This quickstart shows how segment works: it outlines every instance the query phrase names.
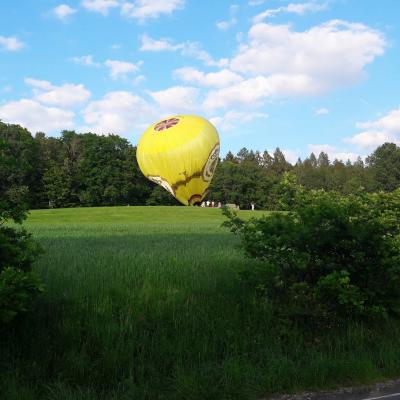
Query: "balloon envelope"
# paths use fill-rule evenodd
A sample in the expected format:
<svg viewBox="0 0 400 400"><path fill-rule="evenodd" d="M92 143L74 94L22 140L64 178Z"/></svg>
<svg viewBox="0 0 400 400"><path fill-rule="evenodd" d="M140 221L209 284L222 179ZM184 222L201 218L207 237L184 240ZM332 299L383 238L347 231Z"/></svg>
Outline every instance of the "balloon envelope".
<svg viewBox="0 0 400 400"><path fill-rule="evenodd" d="M218 161L220 145L218 133L213 125L202 117L191 115L177 115L154 123L144 132L137 146L137 159L140 169L147 178L160 185L166 189L184 205L192 205L201 201L205 195L214 173Z"/></svg>

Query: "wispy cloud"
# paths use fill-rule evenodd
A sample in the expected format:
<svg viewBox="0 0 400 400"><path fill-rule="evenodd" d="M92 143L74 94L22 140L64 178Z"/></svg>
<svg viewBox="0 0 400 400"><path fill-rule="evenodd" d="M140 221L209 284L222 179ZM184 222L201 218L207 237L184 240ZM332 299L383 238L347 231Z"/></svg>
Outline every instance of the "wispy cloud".
<svg viewBox="0 0 400 400"><path fill-rule="evenodd" d="M121 14L128 18L136 19L140 21L145 21L148 19L154 19L159 17L164 14L169 15L175 11L183 8L186 0L137 0L133 2L126 2L122 3L121 8Z"/></svg>
<svg viewBox="0 0 400 400"><path fill-rule="evenodd" d="M104 16L108 15L111 9L116 8L120 6L120 4L118 0L83 0L81 4L82 4L83 7L89 11L99 13Z"/></svg>
<svg viewBox="0 0 400 400"><path fill-rule="evenodd" d="M239 126L243 128L243 124L250 124L254 119L258 119L260 118L264 119L268 118L268 114L260 112L245 112L230 110L221 116L217 116L210 118L210 121L219 129L223 131L229 131L235 129Z"/></svg>
<svg viewBox="0 0 400 400"><path fill-rule="evenodd" d="M77 11L77 9L73 8L68 5L64 4L60 4L60 5L54 8L53 11L53 15L57 18L63 21L64 21L70 16L76 13Z"/></svg>
<svg viewBox="0 0 400 400"><path fill-rule="evenodd" d="M315 111L315 114L318 115L325 115L329 114L329 110L328 109L323 107L324 108L321 108Z"/></svg>
<svg viewBox="0 0 400 400"><path fill-rule="evenodd" d="M327 9L329 4L325 3L307 2L305 3L291 3L286 6L279 7L274 9L268 9L261 13L257 15L253 18L253 23L258 23L262 21L267 18L273 17L281 13L291 13L299 15L303 15L309 12L319 12Z"/></svg>
<svg viewBox="0 0 400 400"><path fill-rule="evenodd" d="M209 53L205 51L199 43L195 42L187 42L174 44L172 40L168 38L154 39L147 35L141 35L141 44L140 51L150 51L154 52L163 51L179 51L182 55L192 57L201 61L208 66L213 66L222 67L228 65L228 59L223 59L215 60Z"/></svg>
<svg viewBox="0 0 400 400"><path fill-rule="evenodd" d="M0 35L0 48L2 48L9 51L18 51L22 49L22 48L26 45L14 36L5 37Z"/></svg>
<svg viewBox="0 0 400 400"><path fill-rule="evenodd" d="M109 68L110 73L110 77L114 79L125 78L126 78L128 74L133 73L139 70L139 69L142 64L142 60L137 63L133 63L124 61L116 60L106 60L104 64L107 68Z"/></svg>
<svg viewBox="0 0 400 400"><path fill-rule="evenodd" d="M93 56L91 55L85 55L87 56L72 57L71 60L72 61L78 64L86 66L90 66L97 67L101 66L101 64L93 60Z"/></svg>
<svg viewBox="0 0 400 400"><path fill-rule="evenodd" d="M367 148L372 149L386 142L390 142L400 144L400 108L389 111L389 112L381 118L375 120L359 123L355 126L363 131L351 137L345 138L345 142L351 143L361 148Z"/></svg>
<svg viewBox="0 0 400 400"><path fill-rule="evenodd" d="M221 30L227 30L231 27L237 24L237 20L236 15L239 8L239 6L235 4L234 4L230 6L230 18L227 20L217 21L216 24L217 28Z"/></svg>

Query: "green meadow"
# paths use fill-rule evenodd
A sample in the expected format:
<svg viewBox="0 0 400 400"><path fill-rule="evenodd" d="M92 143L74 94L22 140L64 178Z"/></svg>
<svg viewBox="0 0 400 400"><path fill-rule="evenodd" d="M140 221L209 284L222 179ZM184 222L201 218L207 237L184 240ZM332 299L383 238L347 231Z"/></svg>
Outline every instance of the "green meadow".
<svg viewBox="0 0 400 400"><path fill-rule="evenodd" d="M0 354L0 397L7 400L50 399L54 400L179 399L261 399L273 393L287 393L383 380L400 374L400 324L389 322L372 327L351 323L346 327L314 332L294 327L274 319L269 304L256 298L253 292L241 284L238 273L243 265L257 262L245 258L238 246L238 239L220 224L225 220L220 210L184 207L110 207L43 210L32 211L24 225L44 248L44 252L35 265L35 269L45 283L45 290L32 311L10 331L1 333ZM245 219L261 213L242 210L239 215Z"/></svg>

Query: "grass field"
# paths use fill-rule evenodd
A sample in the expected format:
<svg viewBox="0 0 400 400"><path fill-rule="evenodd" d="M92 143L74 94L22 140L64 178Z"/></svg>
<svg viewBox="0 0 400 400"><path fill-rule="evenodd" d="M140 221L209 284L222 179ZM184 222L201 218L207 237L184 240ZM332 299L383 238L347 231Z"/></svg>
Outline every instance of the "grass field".
<svg viewBox="0 0 400 400"><path fill-rule="evenodd" d="M372 328L354 324L342 329L321 332L317 336L278 323L272 317L268 304L256 300L251 292L240 285L237 272L244 263L255 263L244 258L233 235L220 226L223 220L220 210L178 207L117 207L113 208L88 208L32 211L25 225L46 250L35 266L47 288L34 310L12 330L2 334L0 345L0 398L5 400L50 399L55 400L175 399L260 399L272 393L331 387L341 384L355 384L400 375L400 326L392 322ZM258 214L243 211L239 215L246 217Z"/></svg>

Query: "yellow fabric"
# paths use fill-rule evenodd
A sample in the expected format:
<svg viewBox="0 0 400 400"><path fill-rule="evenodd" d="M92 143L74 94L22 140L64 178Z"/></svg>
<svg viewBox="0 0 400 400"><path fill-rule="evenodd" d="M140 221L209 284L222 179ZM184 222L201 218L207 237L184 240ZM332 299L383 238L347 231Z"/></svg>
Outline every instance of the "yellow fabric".
<svg viewBox="0 0 400 400"><path fill-rule="evenodd" d="M144 132L138 144L137 151L137 158L140 169L146 177L162 186L177 198L183 205L190 205L201 201L204 197L213 175L218 161L219 151L219 136L214 126L204 118L192 115L177 115L155 122Z"/></svg>

